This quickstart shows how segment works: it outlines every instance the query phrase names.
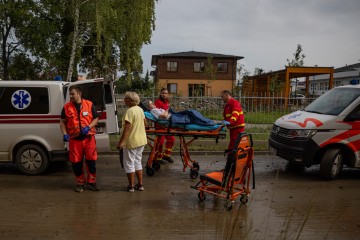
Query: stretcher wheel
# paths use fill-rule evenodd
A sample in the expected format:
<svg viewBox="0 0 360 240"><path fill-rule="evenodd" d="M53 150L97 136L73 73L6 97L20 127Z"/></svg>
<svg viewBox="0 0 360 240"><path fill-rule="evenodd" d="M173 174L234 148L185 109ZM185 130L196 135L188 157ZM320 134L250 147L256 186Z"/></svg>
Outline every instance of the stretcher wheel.
<svg viewBox="0 0 360 240"><path fill-rule="evenodd" d="M206 196L204 192L200 191L198 194L198 197L200 201L204 201L206 198Z"/></svg>
<svg viewBox="0 0 360 240"><path fill-rule="evenodd" d="M225 204L226 211L227 210L229 211L232 210L233 206L233 202L231 201L227 201Z"/></svg>
<svg viewBox="0 0 360 240"><path fill-rule="evenodd" d="M240 202L244 204L246 204L248 201L248 196L246 195L242 195L240 198Z"/></svg>
<svg viewBox="0 0 360 240"><path fill-rule="evenodd" d="M196 162L194 162L193 165L193 169L199 171L200 169L200 167L198 163Z"/></svg>
<svg viewBox="0 0 360 240"><path fill-rule="evenodd" d="M152 166L152 168L156 171L158 171L160 168L160 163L156 162L158 161L153 161Z"/></svg>
<svg viewBox="0 0 360 240"><path fill-rule="evenodd" d="M146 174L149 176L153 176L155 173L155 169L151 167L146 167Z"/></svg>
<svg viewBox="0 0 360 240"><path fill-rule="evenodd" d="M190 178L192 179L196 179L198 176L198 171L193 169L190 169Z"/></svg>

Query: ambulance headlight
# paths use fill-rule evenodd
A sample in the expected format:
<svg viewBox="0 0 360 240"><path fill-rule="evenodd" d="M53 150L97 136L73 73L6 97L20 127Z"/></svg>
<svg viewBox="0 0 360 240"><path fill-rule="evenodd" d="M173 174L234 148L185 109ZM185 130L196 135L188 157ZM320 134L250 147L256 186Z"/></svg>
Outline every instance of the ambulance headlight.
<svg viewBox="0 0 360 240"><path fill-rule="evenodd" d="M316 134L317 130L290 130L288 134L290 138L296 138L309 139L311 138Z"/></svg>

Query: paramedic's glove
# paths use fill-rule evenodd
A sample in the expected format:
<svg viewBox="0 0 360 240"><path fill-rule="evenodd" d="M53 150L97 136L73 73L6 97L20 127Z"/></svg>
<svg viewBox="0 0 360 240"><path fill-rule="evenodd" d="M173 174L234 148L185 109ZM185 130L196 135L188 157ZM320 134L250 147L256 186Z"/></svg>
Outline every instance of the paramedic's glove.
<svg viewBox="0 0 360 240"><path fill-rule="evenodd" d="M230 122L224 120L222 123L222 124L226 126L226 125L230 125Z"/></svg>
<svg viewBox="0 0 360 240"><path fill-rule="evenodd" d="M90 128L91 127L87 126L81 129L81 135L87 135L90 129Z"/></svg>
<svg viewBox="0 0 360 240"><path fill-rule="evenodd" d="M70 140L70 136L68 134L64 134L66 135L63 135L63 140L64 142L68 142Z"/></svg>

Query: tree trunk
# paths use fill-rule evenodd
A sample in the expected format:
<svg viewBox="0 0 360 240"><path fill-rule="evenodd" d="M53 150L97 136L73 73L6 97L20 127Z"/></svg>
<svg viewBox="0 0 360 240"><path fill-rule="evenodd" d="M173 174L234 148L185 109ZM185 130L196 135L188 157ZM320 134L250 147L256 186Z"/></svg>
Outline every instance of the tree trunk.
<svg viewBox="0 0 360 240"><path fill-rule="evenodd" d="M75 14L74 19L74 29L72 47L70 59L69 65L68 72L67 76L66 81L71 82L71 79L73 72L74 63L77 46L77 44L79 29L78 22L79 24L79 4L76 4Z"/></svg>

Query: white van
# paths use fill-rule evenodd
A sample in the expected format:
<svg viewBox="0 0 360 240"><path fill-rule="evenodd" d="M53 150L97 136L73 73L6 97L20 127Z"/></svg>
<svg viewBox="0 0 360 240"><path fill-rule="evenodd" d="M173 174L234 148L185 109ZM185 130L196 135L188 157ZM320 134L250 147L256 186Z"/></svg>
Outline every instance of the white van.
<svg viewBox="0 0 360 240"><path fill-rule="evenodd" d="M320 175L325 179L331 180L337 178L345 164L350 167L360 168L360 85L348 85L334 88L321 96L305 108L284 116L276 120L273 126L269 140L270 151L278 156L287 160L292 164L309 167L315 164L320 164Z"/></svg>
<svg viewBox="0 0 360 240"><path fill-rule="evenodd" d="M117 133L119 130L116 109L116 103L114 94L112 81L101 79L91 79L71 83L59 81L0 81L0 162L11 162L15 163L21 172L28 175L37 175L43 173L47 168L50 162L55 161L63 161L68 159L68 154L59 125L61 113L64 104L69 101L68 87L72 85L80 85L82 90L82 97L93 102L99 114L99 121L96 127L97 132L96 136L97 148L99 152L110 150L109 137L109 133Z"/></svg>

